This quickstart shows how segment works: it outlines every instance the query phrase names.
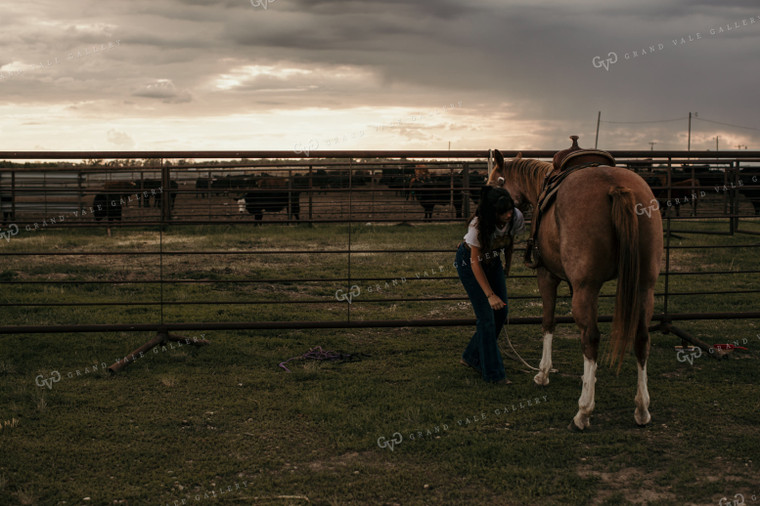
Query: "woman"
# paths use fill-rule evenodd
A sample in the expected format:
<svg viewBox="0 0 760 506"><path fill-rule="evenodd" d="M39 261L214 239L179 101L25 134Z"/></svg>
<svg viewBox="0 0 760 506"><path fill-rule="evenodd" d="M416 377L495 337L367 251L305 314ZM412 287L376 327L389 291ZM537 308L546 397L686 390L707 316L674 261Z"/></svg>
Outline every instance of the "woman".
<svg viewBox="0 0 760 506"><path fill-rule="evenodd" d="M524 230L524 218L521 212L516 208L510 195L505 189L486 186L481 190L480 201L474 216L470 220L467 233L458 248L455 265L460 279L471 301L477 320L476 330L460 360L462 364L478 370L485 381L503 384L508 383L497 340L506 319L508 310L505 274L501 264L500 253L504 253L508 272L514 236Z"/></svg>

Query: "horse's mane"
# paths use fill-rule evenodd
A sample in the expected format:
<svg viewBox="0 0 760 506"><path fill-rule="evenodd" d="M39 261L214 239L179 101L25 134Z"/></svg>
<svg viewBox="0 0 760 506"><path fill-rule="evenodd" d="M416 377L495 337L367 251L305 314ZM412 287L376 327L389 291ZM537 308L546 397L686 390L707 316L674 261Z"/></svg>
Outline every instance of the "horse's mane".
<svg viewBox="0 0 760 506"><path fill-rule="evenodd" d="M521 159L511 161L509 169L519 181L519 186L525 190L535 190L535 198L540 193L543 182L548 172L553 168L553 164L534 159L521 158Z"/></svg>

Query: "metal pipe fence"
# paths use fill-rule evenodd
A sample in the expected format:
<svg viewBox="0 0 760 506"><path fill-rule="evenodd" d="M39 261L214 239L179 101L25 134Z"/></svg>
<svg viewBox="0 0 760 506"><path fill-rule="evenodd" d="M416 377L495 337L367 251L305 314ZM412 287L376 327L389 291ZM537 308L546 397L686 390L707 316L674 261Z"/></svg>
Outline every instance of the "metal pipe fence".
<svg viewBox="0 0 760 506"><path fill-rule="evenodd" d="M289 152L185 151L181 152L0 152L0 160L59 160L30 166L6 165L0 168L3 226L0 230L0 282L5 293L0 334L63 333L84 332L396 327L474 325L473 318L372 318L366 307L466 302L455 272L434 271L421 277L409 275L418 259L453 259L456 236L449 247L372 248L351 239L368 222L376 226L409 225L427 230L437 226L461 225L461 233L475 206L490 163L488 151L313 152L307 157ZM656 322L684 319L760 318L755 310L694 312L671 309L681 301L697 296L737 296L749 298L760 292L760 270L750 268L683 271L673 267L670 256L759 247L751 238L759 232L760 153L630 151L613 153L620 164L647 176L660 200L638 213L664 212L669 238L676 234L741 235L745 240L702 245L667 244L663 286L658 289ZM315 227L335 236L335 246L268 248L271 237ZM380 296L351 299L353 286L373 287L402 279L404 285L448 286L435 296L418 294L413 290L376 289ZM741 288L673 289L671 279L704 279L712 276L743 280ZM366 259L401 259L410 265L401 275L374 265L368 274L355 274ZM217 245L214 239L229 230L255 232L257 240ZM283 276L273 275L281 263L289 273L311 258L323 258L320 276L306 270ZM299 307L327 307L330 318L305 319ZM510 296L510 301L534 303L541 298L527 291ZM182 231L193 231L200 247L178 243ZM525 151L522 156L550 160L553 151ZM511 324L538 324L540 317L511 317ZM515 281L529 283L532 274L512 276ZM106 241L102 231L113 228L118 234ZM252 312L260 315L280 315L277 320L248 316ZM92 324L93 314L110 321ZM189 321L187 307L201 321ZM342 292L323 293L327 285ZM611 303L612 291L601 295Z"/></svg>

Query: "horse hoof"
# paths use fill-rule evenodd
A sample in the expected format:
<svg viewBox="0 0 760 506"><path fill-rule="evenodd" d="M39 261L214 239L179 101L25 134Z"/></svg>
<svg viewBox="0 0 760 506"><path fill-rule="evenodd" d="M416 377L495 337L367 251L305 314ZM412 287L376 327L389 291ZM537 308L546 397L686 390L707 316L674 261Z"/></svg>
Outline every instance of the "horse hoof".
<svg viewBox="0 0 760 506"><path fill-rule="evenodd" d="M590 417L579 413L572 419L569 429L573 431L579 431L581 432L590 427Z"/></svg>
<svg viewBox="0 0 760 506"><path fill-rule="evenodd" d="M637 427L646 427L651 421L651 415L647 412L645 417L641 417L638 413L635 413L634 416L636 423Z"/></svg>
<svg viewBox="0 0 760 506"><path fill-rule="evenodd" d="M547 386L549 383L549 379L548 375L543 375L541 373L534 375L534 383L539 386Z"/></svg>
<svg viewBox="0 0 760 506"><path fill-rule="evenodd" d="M577 433L583 433L584 431L584 429L577 426L573 420L569 425L568 428L569 431Z"/></svg>

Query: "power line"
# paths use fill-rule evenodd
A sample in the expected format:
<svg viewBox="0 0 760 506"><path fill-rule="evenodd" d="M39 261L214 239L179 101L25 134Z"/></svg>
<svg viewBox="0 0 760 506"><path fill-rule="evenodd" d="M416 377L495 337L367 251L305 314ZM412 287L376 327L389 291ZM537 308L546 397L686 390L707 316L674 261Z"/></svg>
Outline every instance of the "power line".
<svg viewBox="0 0 760 506"><path fill-rule="evenodd" d="M601 123L620 124L633 124L656 123L661 123L670 122L683 121L688 119L688 117L684 117L680 118L664 120L644 121L601 121Z"/></svg>
<svg viewBox="0 0 760 506"><path fill-rule="evenodd" d="M734 127L757 131L760 131L760 128L750 127L738 125L727 123L711 120L706 119L701 117L697 117L693 118L695 119L707 122L721 125Z"/></svg>
<svg viewBox="0 0 760 506"><path fill-rule="evenodd" d="M662 123L683 121L688 119L688 117L661 120L639 121L611 121L601 120L600 123L617 124L647 124ZM699 117L695 115L693 119L721 125L757 131L760 131L760 128L746 126L717 121Z"/></svg>

